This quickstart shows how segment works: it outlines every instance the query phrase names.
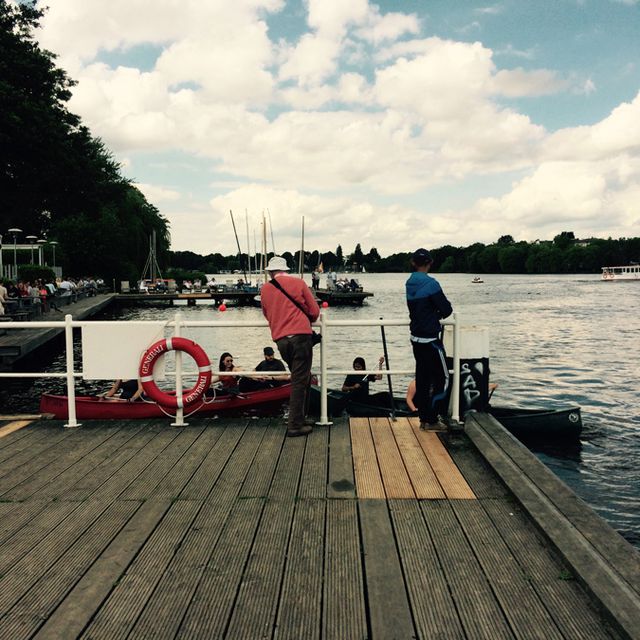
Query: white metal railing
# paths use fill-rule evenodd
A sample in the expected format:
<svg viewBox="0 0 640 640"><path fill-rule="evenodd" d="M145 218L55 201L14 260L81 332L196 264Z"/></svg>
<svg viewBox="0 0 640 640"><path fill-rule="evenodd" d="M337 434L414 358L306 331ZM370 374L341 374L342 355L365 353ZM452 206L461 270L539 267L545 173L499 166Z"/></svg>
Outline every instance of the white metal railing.
<svg viewBox="0 0 640 640"><path fill-rule="evenodd" d="M67 378L68 420L66 427L79 427L76 416L75 393L75 378L82 377L82 373L75 371L73 344L73 329L85 326L111 326L124 321L97 321L90 320L74 321L71 315L66 315L64 321L51 321L3 322L1 328L13 329L62 328L65 335L66 367L65 373L48 373L0 372L0 377L31 378ZM328 354L330 350L331 327L409 326L409 321L405 319L347 320L332 319L323 309L314 327L319 328L323 338L319 346L320 356L321 403L319 424L329 425L328 412L328 380L329 376L353 374L353 369L328 369ZM163 328L168 327L173 328L173 336L180 336L183 328L192 327L268 327L266 320L246 321L208 321L184 320L181 313L177 312L171 321L125 321L129 324L142 325L153 325ZM460 326L455 313L448 319L440 322L444 325L451 325L453 329L453 338L452 369L453 379L450 406L450 415L453 420L459 421L460 365ZM176 351L175 377L176 381L176 395L181 396L183 388L183 378L196 373L182 371L182 352ZM282 375L282 372L255 372L243 370L239 372L213 371L214 375L257 377ZM358 371L364 375L377 373L387 377L397 375L414 375L414 369ZM177 408L174 426L185 426L183 408Z"/></svg>

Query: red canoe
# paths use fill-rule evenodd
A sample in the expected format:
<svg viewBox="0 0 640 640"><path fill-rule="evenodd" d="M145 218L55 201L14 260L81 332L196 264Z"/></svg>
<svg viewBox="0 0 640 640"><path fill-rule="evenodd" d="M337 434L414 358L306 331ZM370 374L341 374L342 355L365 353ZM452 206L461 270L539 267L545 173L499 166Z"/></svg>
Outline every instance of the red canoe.
<svg viewBox="0 0 640 640"><path fill-rule="evenodd" d="M221 414L242 414L267 412L276 410L289 400L291 384L285 384L274 388L230 395L218 395L214 398L207 398L205 403L199 401L184 410L185 415L192 414L199 417ZM176 410L164 410L154 402L143 401L129 402L122 400L107 400L94 396L76 396L76 418L83 420L116 420L140 419L173 416ZM42 394L39 412L51 414L58 419L68 419L68 404L66 396Z"/></svg>

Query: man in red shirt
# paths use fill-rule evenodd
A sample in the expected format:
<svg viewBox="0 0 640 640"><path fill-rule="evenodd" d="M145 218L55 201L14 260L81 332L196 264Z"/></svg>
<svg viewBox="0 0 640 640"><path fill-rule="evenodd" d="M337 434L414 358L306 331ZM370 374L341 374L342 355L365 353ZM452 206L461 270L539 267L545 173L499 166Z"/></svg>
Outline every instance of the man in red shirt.
<svg viewBox="0 0 640 640"><path fill-rule="evenodd" d="M272 280L261 288L261 304L263 313L269 324L273 341L277 344L280 354L289 367L291 375L291 391L289 408L287 436L301 436L312 432L311 424L305 423L311 374L312 356L312 335L311 323L319 317L319 308L312 293L303 279L290 276L286 273L289 269L285 259L279 256L273 256L266 267Z"/></svg>

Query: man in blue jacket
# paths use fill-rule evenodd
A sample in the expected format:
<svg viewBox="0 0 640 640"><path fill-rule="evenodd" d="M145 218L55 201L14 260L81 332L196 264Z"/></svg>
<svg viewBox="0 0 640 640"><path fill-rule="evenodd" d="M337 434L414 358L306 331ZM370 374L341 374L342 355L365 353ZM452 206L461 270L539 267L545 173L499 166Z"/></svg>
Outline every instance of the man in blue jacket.
<svg viewBox="0 0 640 640"><path fill-rule="evenodd" d="M452 306L444 294L440 285L434 278L428 275L433 263L432 257L426 249L420 248L413 253L411 263L415 270L406 282L406 294L410 317L410 338L416 363L416 391L414 402L418 409L421 429L438 430L446 428L445 424L440 421L438 415L445 416L447 412L447 400L449 384L449 374L442 342L440 319L448 317L452 312Z"/></svg>

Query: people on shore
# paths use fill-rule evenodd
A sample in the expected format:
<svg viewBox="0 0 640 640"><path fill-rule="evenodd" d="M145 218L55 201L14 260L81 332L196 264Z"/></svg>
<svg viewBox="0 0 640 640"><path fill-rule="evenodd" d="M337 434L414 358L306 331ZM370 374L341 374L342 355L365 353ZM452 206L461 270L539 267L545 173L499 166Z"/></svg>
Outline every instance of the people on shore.
<svg viewBox="0 0 640 640"><path fill-rule="evenodd" d="M358 402L367 402L369 395L369 384L382 378L382 374L360 374L356 373L347 375L342 386L342 391L348 393L351 400ZM352 366L355 371L362 371L366 370L366 364L364 358L360 357L356 357L353 362ZM378 363L378 369L381 370L384 363L384 356L380 356Z"/></svg>
<svg viewBox="0 0 640 640"><path fill-rule="evenodd" d="M291 373L291 389L288 420L287 436L293 437L306 435L312 431L312 426L306 419L308 405L313 351L311 323L318 318L320 311L312 292L303 279L292 277L287 274L289 268L284 257L272 256L266 268L271 280L261 288L261 304L263 313L269 324L272 338Z"/></svg>
<svg viewBox="0 0 640 640"><path fill-rule="evenodd" d="M441 338L442 329L440 321L452 314L452 307L442 290L441 286L429 273L434 261L431 255L425 248L419 248L412 254L411 263L415 270L406 282L406 297L410 318L410 339L415 360L415 380L416 388L413 401L418 410L421 429L438 430L446 427L438 416L446 416L446 403L449 385L449 373L445 358L445 353Z"/></svg>

